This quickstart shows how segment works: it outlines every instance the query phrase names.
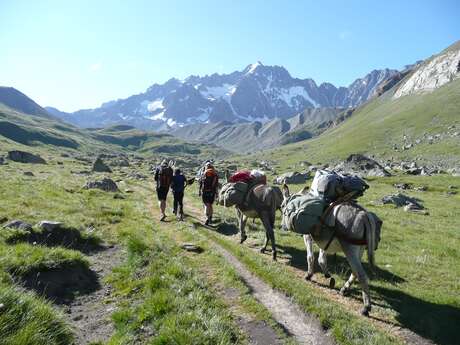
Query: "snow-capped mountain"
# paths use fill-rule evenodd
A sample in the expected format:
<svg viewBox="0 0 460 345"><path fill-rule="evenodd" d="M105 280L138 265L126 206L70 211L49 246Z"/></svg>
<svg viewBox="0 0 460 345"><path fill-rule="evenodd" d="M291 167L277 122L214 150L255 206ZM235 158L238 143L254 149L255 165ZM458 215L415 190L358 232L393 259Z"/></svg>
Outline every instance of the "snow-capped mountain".
<svg viewBox="0 0 460 345"><path fill-rule="evenodd" d="M329 83L316 84L314 80L293 78L285 68L280 66L265 66L260 62L246 66L245 69L228 74L213 74L202 77L193 75L183 80L171 79L162 85L154 84L143 93L126 98L105 103L100 108L77 111L73 113L64 113L52 108L46 108L50 113L74 124L84 127L100 127L116 124L128 124L144 129L161 130L196 123L211 123L223 121L237 122L254 121L266 122L274 118L286 119L308 108L337 107L354 107L368 100L374 93L379 84L397 74L397 70L374 70L363 78L358 79L347 88L343 87L338 88Z"/></svg>

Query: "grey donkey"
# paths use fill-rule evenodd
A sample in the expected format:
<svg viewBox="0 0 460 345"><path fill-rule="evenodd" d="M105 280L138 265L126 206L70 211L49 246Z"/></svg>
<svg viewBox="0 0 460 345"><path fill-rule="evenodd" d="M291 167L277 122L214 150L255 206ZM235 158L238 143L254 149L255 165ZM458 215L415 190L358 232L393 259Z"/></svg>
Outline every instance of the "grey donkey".
<svg viewBox="0 0 460 345"><path fill-rule="evenodd" d="M331 277L327 267L327 260L326 253L331 253L343 252L351 268L352 272L348 280L340 290L341 295L346 295L355 279L357 278L361 286L364 306L361 312L362 315L368 316L371 309L371 302L369 289L368 278L361 261L364 250L367 249L368 259L370 266L374 267L374 252L377 248L380 238L380 234L382 222L375 214L366 210L353 202L345 202L333 206L328 209L329 211L324 220L325 226L318 226L312 227L310 233L303 236L307 252L307 261L308 269L305 277L308 281L313 277L314 261L313 243L315 242L320 249L319 252L318 262L326 278L330 278L330 287L333 288L335 284L335 280ZM290 198L289 186L283 185L283 194L284 198L282 208L286 206ZM288 230L287 220L283 212L282 223L282 228ZM300 193L305 194L305 190Z"/></svg>
<svg viewBox="0 0 460 345"><path fill-rule="evenodd" d="M283 195L280 188L273 186L273 187L261 184L251 188L250 188L243 204L234 204L224 203L223 197L222 193L219 193L219 204L228 207L235 206L237 212L238 222L240 233L240 243L243 243L247 238L245 228L248 218L259 218L264 226L266 233L266 238L264 246L259 250L264 253L270 240L272 247L272 254L273 260L276 260L277 255L275 241L274 230L275 216L276 210L281 209L281 204L283 200Z"/></svg>

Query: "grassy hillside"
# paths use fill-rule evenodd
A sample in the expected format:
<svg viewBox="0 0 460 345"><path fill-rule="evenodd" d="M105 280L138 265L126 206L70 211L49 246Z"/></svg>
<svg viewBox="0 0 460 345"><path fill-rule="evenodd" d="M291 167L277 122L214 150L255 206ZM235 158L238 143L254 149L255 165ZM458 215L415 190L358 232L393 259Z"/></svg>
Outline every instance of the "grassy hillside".
<svg viewBox="0 0 460 345"><path fill-rule="evenodd" d="M137 152L146 156L167 156L172 158L176 155L194 155L198 158L221 157L226 155L227 151L213 145L203 144L192 144L167 134L162 134L141 131L130 126L115 126L105 129L81 129L54 119L31 115L27 115L12 109L0 103L0 135L1 151L18 148L33 150L37 147L47 147L51 150L65 149L82 153L86 153L93 156L95 152Z"/></svg>
<svg viewBox="0 0 460 345"><path fill-rule="evenodd" d="M338 126L327 131L320 136L316 138L285 146L251 157L255 159L265 159L269 158L281 162L285 165L291 165L297 162L306 160L314 163L321 162L327 162L343 159L351 153L362 153L371 154L384 159L407 160L417 160L423 164L438 164L442 166L455 166L460 160L460 78L430 93L412 95L395 99L391 98L393 91L388 92L356 110L350 118Z"/></svg>

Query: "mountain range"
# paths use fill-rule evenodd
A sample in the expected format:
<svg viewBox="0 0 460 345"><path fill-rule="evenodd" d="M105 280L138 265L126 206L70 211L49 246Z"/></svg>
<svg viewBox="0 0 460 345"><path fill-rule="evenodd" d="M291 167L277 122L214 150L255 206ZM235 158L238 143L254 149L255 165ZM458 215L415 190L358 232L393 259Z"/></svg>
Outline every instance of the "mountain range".
<svg viewBox="0 0 460 345"><path fill-rule="evenodd" d="M329 83L323 83L318 86L314 80L294 78L283 66L266 66L259 62L247 66L244 70L226 74L213 74L202 77L192 75L184 80L172 79L163 84L154 84L143 93L102 104L100 108L80 110L72 113L66 113L51 107L45 108L49 113L66 121L81 127L104 127L117 124L127 124L141 129L161 131L196 123L239 122L268 122L274 118L287 119L309 108L342 108L355 107L369 100L376 92L379 85L397 75L399 71L388 69L374 70L362 78L357 79L347 87L337 87Z"/></svg>

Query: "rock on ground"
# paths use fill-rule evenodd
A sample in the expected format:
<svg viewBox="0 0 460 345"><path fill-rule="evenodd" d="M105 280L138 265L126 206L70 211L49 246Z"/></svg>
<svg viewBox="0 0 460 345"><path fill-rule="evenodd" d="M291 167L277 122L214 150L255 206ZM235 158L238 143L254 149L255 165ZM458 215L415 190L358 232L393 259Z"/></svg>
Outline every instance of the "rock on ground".
<svg viewBox="0 0 460 345"><path fill-rule="evenodd" d="M279 176L275 179L275 183L277 184L281 184L285 183L290 184L302 184L306 182L310 177L310 173L289 172Z"/></svg>
<svg viewBox="0 0 460 345"><path fill-rule="evenodd" d="M43 220L44 221L40 221L37 225L37 227L43 230L49 231L53 231L53 230L62 226L62 223L60 222L55 221Z"/></svg>
<svg viewBox="0 0 460 345"><path fill-rule="evenodd" d="M383 204L393 204L398 207L405 207L405 211L423 210L424 208L419 199L413 198L408 196L401 193L396 194L384 196L381 200Z"/></svg>
<svg viewBox="0 0 460 345"><path fill-rule="evenodd" d="M3 228L16 229L28 231L31 231L32 229L32 225L26 222L19 220L12 220L3 226Z"/></svg>
<svg viewBox="0 0 460 345"><path fill-rule="evenodd" d="M108 178L105 178L99 181L91 181L87 182L85 186L82 188L87 189L100 189L104 191L111 192L118 192L119 190L118 186L117 185L112 179Z"/></svg>
<svg viewBox="0 0 460 345"><path fill-rule="evenodd" d="M41 164L46 164L46 162L43 158L38 155L33 154L28 152L16 150L12 151L8 151L8 159L12 160L13 161L22 163Z"/></svg>
<svg viewBox="0 0 460 345"><path fill-rule="evenodd" d="M111 173L112 171L108 165L103 162L102 158L98 157L94 162L93 164L92 171L95 172L106 172Z"/></svg>
<svg viewBox="0 0 460 345"><path fill-rule="evenodd" d="M338 164L333 170L342 173L360 176L360 177L369 176L385 177L391 175L384 167L374 160L361 154L351 154L345 161Z"/></svg>

